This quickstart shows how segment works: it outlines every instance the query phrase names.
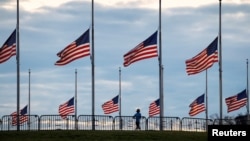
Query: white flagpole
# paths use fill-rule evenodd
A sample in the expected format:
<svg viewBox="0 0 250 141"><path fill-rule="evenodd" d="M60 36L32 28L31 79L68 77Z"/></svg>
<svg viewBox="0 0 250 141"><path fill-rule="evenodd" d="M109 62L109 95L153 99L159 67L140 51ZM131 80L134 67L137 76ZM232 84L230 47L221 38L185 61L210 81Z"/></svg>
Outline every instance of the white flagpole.
<svg viewBox="0 0 250 141"><path fill-rule="evenodd" d="M20 129L20 124L19 126L20 121L19 117L20 109L20 65L19 58L20 60L19 44L19 0L17 0L17 17L16 32L17 30L16 35L16 43L17 41L16 45L17 49L16 47L16 53L17 69L17 131L21 130Z"/></svg>
<svg viewBox="0 0 250 141"><path fill-rule="evenodd" d="M248 82L249 84L248 75L248 59L246 60L247 70L247 86L246 90L247 94L247 114L249 118L247 119L250 119L249 110L249 86Z"/></svg>
<svg viewBox="0 0 250 141"><path fill-rule="evenodd" d="M164 109L163 88L163 75L162 77L163 72L162 59L162 53L161 38L161 0L159 0L159 89L160 105L160 129L162 132L163 128L163 123Z"/></svg>
<svg viewBox="0 0 250 141"><path fill-rule="evenodd" d="M77 121L77 69L75 69L75 128L77 131L78 127L77 124L78 126Z"/></svg>
<svg viewBox="0 0 250 141"><path fill-rule="evenodd" d="M29 86L28 99L28 110L29 108L28 113L29 111L28 116L29 114L28 123L28 128L30 131L30 115L31 111L30 113L31 108L30 99L31 95L30 94L30 80L31 72L29 68Z"/></svg>
<svg viewBox="0 0 250 141"><path fill-rule="evenodd" d="M222 101L223 101L222 96L222 50L221 35L221 1L223 0L219 0L219 91L220 99L219 103L220 107L220 125L222 125L223 112Z"/></svg>
<svg viewBox="0 0 250 141"><path fill-rule="evenodd" d="M122 125L121 112L121 67L119 67L119 118L120 116L119 124L120 122L119 126L120 130L122 129Z"/></svg>
<svg viewBox="0 0 250 141"><path fill-rule="evenodd" d="M208 84L207 75L207 68L206 70L206 84L205 88L206 86L205 90L206 88L205 92L205 96L206 102L205 100L206 104L205 116L206 120L206 129L209 129L207 128L208 126L208 89L207 82Z"/></svg>
<svg viewBox="0 0 250 141"><path fill-rule="evenodd" d="M92 43L91 41L92 45L91 43L92 49L91 56L92 72L92 130L95 130L95 116L94 118L95 114L95 68L94 70L95 66L95 62L94 51L95 53L94 48L94 0L92 0L92 6L91 10L92 9L91 13L92 17L91 15L92 19L92 29L91 27L92 35L91 33L92 37L91 35Z"/></svg>

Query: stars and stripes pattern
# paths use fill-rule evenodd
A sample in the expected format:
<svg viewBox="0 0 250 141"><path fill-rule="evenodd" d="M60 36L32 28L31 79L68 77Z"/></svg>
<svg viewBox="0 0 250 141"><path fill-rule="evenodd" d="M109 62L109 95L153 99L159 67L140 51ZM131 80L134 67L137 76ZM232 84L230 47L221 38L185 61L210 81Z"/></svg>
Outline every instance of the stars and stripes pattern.
<svg viewBox="0 0 250 141"><path fill-rule="evenodd" d="M0 64L4 62L5 62L11 58L11 57L16 55L16 31L15 29L6 41L2 46L0 49Z"/></svg>
<svg viewBox="0 0 250 141"><path fill-rule="evenodd" d="M123 62L124 67L126 67L133 63L141 60L150 58L159 56L158 55L157 46L157 30L156 32L152 34L152 35L142 42L140 43L134 48L128 52L123 56L124 58L124 64Z"/></svg>
<svg viewBox="0 0 250 141"><path fill-rule="evenodd" d="M59 106L59 115L60 115L62 119L66 119L68 114L74 113L74 109L75 111L74 106L74 98L73 96L70 100L60 105Z"/></svg>
<svg viewBox="0 0 250 141"><path fill-rule="evenodd" d="M28 121L28 117L27 113L28 109L28 105L27 104L24 108L19 111L19 125L20 125ZM13 112L11 115L12 121L12 126L17 126L17 119L18 115L17 117L17 112Z"/></svg>
<svg viewBox="0 0 250 141"><path fill-rule="evenodd" d="M149 117L151 117L155 115L160 114L160 99L158 99L154 101L150 104L149 109Z"/></svg>
<svg viewBox="0 0 250 141"><path fill-rule="evenodd" d="M205 109L204 98L205 98L205 94L204 94L200 96L193 101L189 106L191 108L189 112L190 117L191 116L194 116L204 111L205 111L206 107Z"/></svg>
<svg viewBox="0 0 250 141"><path fill-rule="evenodd" d="M71 62L80 58L82 58L90 55L90 48L89 33L89 29L83 33L79 38L70 44L65 48L61 51L57 53L57 56L61 58L54 64L60 66L65 65Z"/></svg>
<svg viewBox="0 0 250 141"><path fill-rule="evenodd" d="M188 75L193 75L201 72L208 69L208 68L212 67L212 65L216 62L218 62L218 53L217 49L218 43L218 38L217 36L211 44L201 52L192 58L185 61L186 65L186 71Z"/></svg>
<svg viewBox="0 0 250 141"><path fill-rule="evenodd" d="M227 110L228 113L239 109L247 104L247 94L246 89L236 95L228 97L225 100L226 104L228 109Z"/></svg>
<svg viewBox="0 0 250 141"><path fill-rule="evenodd" d="M104 114L111 114L111 113L119 111L119 104L118 106L119 100L119 95L117 95L117 96L110 100L106 102L102 105L102 108L104 112Z"/></svg>

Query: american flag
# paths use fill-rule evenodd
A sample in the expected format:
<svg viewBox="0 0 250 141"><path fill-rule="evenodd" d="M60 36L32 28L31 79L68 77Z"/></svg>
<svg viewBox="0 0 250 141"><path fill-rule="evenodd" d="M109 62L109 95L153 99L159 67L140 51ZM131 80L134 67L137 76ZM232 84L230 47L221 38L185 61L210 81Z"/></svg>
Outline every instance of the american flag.
<svg viewBox="0 0 250 141"><path fill-rule="evenodd" d="M27 120L28 122L27 110L28 106L27 105L22 109L20 110L19 117L19 125L20 125L26 122ZM11 115L12 119L12 126L16 126L17 124L17 112L13 112Z"/></svg>
<svg viewBox="0 0 250 141"><path fill-rule="evenodd" d="M217 48L218 42L218 38L217 36L211 44L201 52L192 58L185 61L186 65L186 71L188 75L191 75L199 73L211 67L213 67L212 66L214 62L218 62L218 53Z"/></svg>
<svg viewBox="0 0 250 141"><path fill-rule="evenodd" d="M205 94L204 94L200 96L193 101L189 106L191 108L189 112L189 114L190 116L194 116L204 111L205 111L205 107L204 100Z"/></svg>
<svg viewBox="0 0 250 141"><path fill-rule="evenodd" d="M12 57L12 56L16 55L16 31L15 29L12 33L0 49L0 63L2 63L6 61Z"/></svg>
<svg viewBox="0 0 250 141"><path fill-rule="evenodd" d="M158 100L152 102L149 107L149 116L151 117L160 113L160 99L156 99Z"/></svg>
<svg viewBox="0 0 250 141"><path fill-rule="evenodd" d="M111 113L119 111L119 104L118 106L119 100L118 101L119 95L117 95L117 96L110 100L106 102L102 105L102 108L104 112L104 114L111 114Z"/></svg>
<svg viewBox="0 0 250 141"><path fill-rule="evenodd" d="M247 104L247 94L246 89L236 95L229 97L225 99L228 109L227 110L228 113L239 109Z"/></svg>
<svg viewBox="0 0 250 141"><path fill-rule="evenodd" d="M126 67L133 63L138 61L141 60L150 58L159 56L158 55L157 48L157 31L154 33L149 37L145 40L139 44L134 48L128 52L124 55L124 64L123 62L124 67Z"/></svg>
<svg viewBox="0 0 250 141"><path fill-rule="evenodd" d="M60 66L65 65L75 60L83 57L88 56L90 55L90 51L89 34L89 29L83 33L79 38L70 44L68 46L58 53L57 54L58 58L59 57L61 58L54 64Z"/></svg>
<svg viewBox="0 0 250 141"><path fill-rule="evenodd" d="M74 113L74 98L73 96L70 100L60 105L59 106L59 115L60 115L62 119L66 119L68 114Z"/></svg>

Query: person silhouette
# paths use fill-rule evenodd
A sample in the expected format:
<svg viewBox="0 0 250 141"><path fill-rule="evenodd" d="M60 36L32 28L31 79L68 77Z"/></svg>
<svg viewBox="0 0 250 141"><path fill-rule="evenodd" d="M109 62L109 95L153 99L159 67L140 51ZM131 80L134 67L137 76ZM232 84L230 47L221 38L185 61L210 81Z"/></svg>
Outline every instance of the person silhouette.
<svg viewBox="0 0 250 141"><path fill-rule="evenodd" d="M141 129L140 125L140 121L142 116L141 117L140 109L137 109L136 112L133 117L135 120L136 128L134 129L139 130Z"/></svg>

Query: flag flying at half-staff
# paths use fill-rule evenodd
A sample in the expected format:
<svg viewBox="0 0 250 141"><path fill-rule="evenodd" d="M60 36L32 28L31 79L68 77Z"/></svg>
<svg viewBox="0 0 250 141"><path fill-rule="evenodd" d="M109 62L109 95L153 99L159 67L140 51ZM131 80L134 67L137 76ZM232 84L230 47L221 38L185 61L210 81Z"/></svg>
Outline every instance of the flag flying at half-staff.
<svg viewBox="0 0 250 141"><path fill-rule="evenodd" d="M6 41L2 46L0 49L0 63L2 63L6 61L12 57L12 56L16 55L16 29L15 29Z"/></svg>
<svg viewBox="0 0 250 141"><path fill-rule="evenodd" d="M227 110L228 113L239 109L247 104L247 96L246 89L241 92L233 96L231 96L225 99L226 104L227 104L228 109Z"/></svg>
<svg viewBox="0 0 250 141"><path fill-rule="evenodd" d="M157 46L157 30L156 32L152 34L152 35L142 42L140 43L134 48L128 52L123 56L124 58L124 64L123 62L124 67L126 67L133 63L141 60L150 58L159 56L158 55Z"/></svg>
<svg viewBox="0 0 250 141"><path fill-rule="evenodd" d="M186 71L188 75L193 75L201 72L208 69L209 68L215 63L213 62L218 62L218 52L217 48L218 44L218 37L216 37L210 45L198 54L190 59L186 60Z"/></svg>
<svg viewBox="0 0 250 141"><path fill-rule="evenodd" d="M118 105L119 101L119 95L117 95L117 96L110 100L106 102L102 105L102 108L104 112L104 114L111 114L111 113L119 111L119 103Z"/></svg>
<svg viewBox="0 0 250 141"><path fill-rule="evenodd" d="M70 100L60 105L59 106L59 115L60 115L62 119L66 119L68 114L74 113L74 98L73 96Z"/></svg>
<svg viewBox="0 0 250 141"><path fill-rule="evenodd" d="M205 106L204 102L205 94L202 94L202 95L196 98L189 106L191 108L189 112L190 117L191 116L194 116L204 111L205 111Z"/></svg>
<svg viewBox="0 0 250 141"><path fill-rule="evenodd" d="M28 112L28 106L27 104L24 108L19 111L19 123L20 125L28 121L28 117L27 112L28 114L27 110ZM16 126L17 124L17 112L13 112L11 115L12 119L12 126Z"/></svg>
<svg viewBox="0 0 250 141"><path fill-rule="evenodd" d="M160 114L160 99L158 99L154 101L150 104L149 109L149 117L151 117L155 115Z"/></svg>
<svg viewBox="0 0 250 141"><path fill-rule="evenodd" d="M54 64L60 66L65 65L73 61L83 57L91 55L90 54L90 48L89 33L89 29L83 33L79 38L64 48L64 49L57 53L57 56L61 58Z"/></svg>

